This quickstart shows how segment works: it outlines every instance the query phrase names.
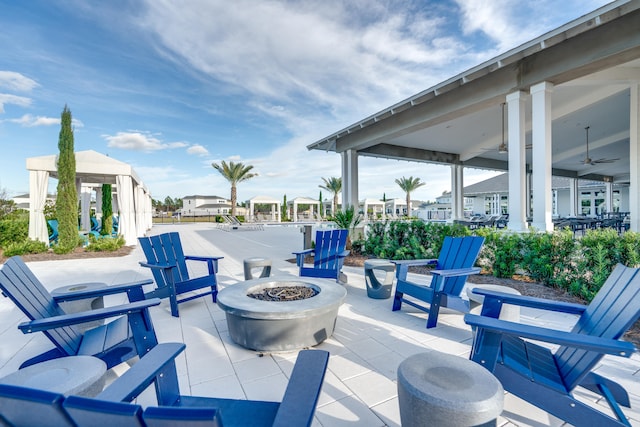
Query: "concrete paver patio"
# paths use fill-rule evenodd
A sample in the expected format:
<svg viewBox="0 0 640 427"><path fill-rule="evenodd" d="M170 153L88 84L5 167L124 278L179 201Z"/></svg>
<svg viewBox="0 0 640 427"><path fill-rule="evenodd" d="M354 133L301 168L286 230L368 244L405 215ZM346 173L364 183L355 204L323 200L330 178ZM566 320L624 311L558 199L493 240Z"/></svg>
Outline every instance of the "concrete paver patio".
<svg viewBox="0 0 640 427"><path fill-rule="evenodd" d="M367 298L362 268L346 267L348 297L340 310L334 335L316 348L330 351L331 357L314 422L314 426L400 426L396 379L397 366L406 358L418 352L440 351L468 359L472 332L459 313L442 313L437 328L425 330L426 314L408 307L399 312L391 312L391 301ZM150 312L160 342L184 342L188 347L177 361L182 394L187 394L245 399L280 400L298 352L264 354L242 348L229 339L224 312L206 296L183 304L178 318L171 317L167 300ZM264 231L248 230L220 231L211 224L182 224L176 225L155 225L150 234L179 230L186 254L221 255L219 278L221 289L243 280L243 259L256 256L273 259L272 275L298 273L295 265L285 261L292 257L291 252L302 248L303 237L297 226L266 226ZM84 281L99 281L112 284L152 277L151 273L137 264L144 259L138 247L126 257L34 262L27 264L48 289ZM23 360L50 348L49 341L41 334L23 335L16 327L26 317L6 298L0 298L0 377L14 372ZM606 357L597 371L620 382L631 395L632 409L624 408L633 425L640 426L640 355L634 354L631 359ZM564 422L507 393L503 413L497 423L501 426L562 426ZM565 329L571 328L572 317L522 308L521 322ZM578 396L606 409L606 403L597 401L597 396L582 389ZM138 400L144 404L153 404L153 391L148 389ZM127 298L120 296L105 298L105 305L124 303ZM114 368L112 377L127 369L125 365Z"/></svg>

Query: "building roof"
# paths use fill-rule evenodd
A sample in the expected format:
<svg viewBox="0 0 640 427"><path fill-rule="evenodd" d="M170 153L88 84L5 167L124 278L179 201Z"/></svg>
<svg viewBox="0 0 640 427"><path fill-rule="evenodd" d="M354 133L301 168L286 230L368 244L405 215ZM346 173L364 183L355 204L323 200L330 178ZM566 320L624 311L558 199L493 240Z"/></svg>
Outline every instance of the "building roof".
<svg viewBox="0 0 640 427"><path fill-rule="evenodd" d="M220 199L227 200L227 198L214 195L191 195L189 196L184 196L183 199L188 198L211 199Z"/></svg>
<svg viewBox="0 0 640 427"><path fill-rule="evenodd" d="M471 197L484 194L497 193L508 193L508 174L504 173L471 185L464 187L463 193L465 197ZM570 185L570 179L567 178L554 176L552 179L552 189L568 189ZM578 182L579 188L591 187L596 186L602 187L603 183L597 181L587 180L579 180ZM447 192L438 197L449 197L451 196L450 192Z"/></svg>
<svg viewBox="0 0 640 427"><path fill-rule="evenodd" d="M255 204L277 204L281 203L281 201L272 197L268 196L261 195L251 198L249 201Z"/></svg>

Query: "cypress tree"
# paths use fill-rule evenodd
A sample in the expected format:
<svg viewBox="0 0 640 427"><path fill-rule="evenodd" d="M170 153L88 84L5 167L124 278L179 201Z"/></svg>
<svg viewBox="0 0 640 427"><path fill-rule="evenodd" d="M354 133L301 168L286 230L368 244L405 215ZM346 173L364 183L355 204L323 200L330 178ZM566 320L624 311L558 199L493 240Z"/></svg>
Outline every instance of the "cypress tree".
<svg viewBox="0 0 640 427"><path fill-rule="evenodd" d="M78 227L78 198L76 184L76 165L74 147L74 137L72 127L72 117L70 109L65 105L64 109L61 116L61 127L58 145L59 151L59 155L57 163L58 179L56 205L56 213L59 225L59 232L57 253L67 253L72 251L77 245L79 240Z"/></svg>
<svg viewBox="0 0 640 427"><path fill-rule="evenodd" d="M281 207L281 221L285 221L288 219L287 216L287 198L286 194L284 194L283 199L283 203Z"/></svg>
<svg viewBox="0 0 640 427"><path fill-rule="evenodd" d="M113 216L112 197L112 184L102 184L102 222L101 235L105 235L110 236L112 232L113 221L112 214Z"/></svg>

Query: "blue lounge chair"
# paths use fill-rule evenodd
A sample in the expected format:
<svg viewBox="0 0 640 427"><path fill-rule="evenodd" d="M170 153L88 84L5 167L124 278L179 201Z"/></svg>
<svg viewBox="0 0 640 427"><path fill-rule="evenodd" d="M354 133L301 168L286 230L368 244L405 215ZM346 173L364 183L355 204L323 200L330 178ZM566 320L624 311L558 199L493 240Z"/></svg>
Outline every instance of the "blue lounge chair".
<svg viewBox="0 0 640 427"><path fill-rule="evenodd" d="M447 307L464 313L469 311L469 302L460 297L468 275L480 273L480 268L473 267L484 241L484 237L469 236L455 238L445 237L438 259L432 259L393 261L396 265L396 275L397 281L392 310L395 311L400 310L403 302L429 313L426 328L432 328L436 326L440 307ZM424 285L412 282L407 279L408 269L412 266L423 266L428 265L433 266L431 283ZM405 294L414 298L415 299L406 299ZM416 301L428 303L428 307Z"/></svg>
<svg viewBox="0 0 640 427"><path fill-rule="evenodd" d="M49 240L50 243L55 242L57 241L58 237L58 221L54 219L50 220L47 220L48 225L51 230L51 234L48 236Z"/></svg>
<svg viewBox="0 0 640 427"><path fill-rule="evenodd" d="M6 261L0 270L0 288L30 320L17 326L24 333L43 332L54 345L54 349L25 361L21 367L25 367L44 360L73 355L92 355L104 360L109 368L137 356L143 355L158 343L147 307L160 304L160 299L144 300L142 286L153 282L149 280L77 292L54 298L19 257L15 256ZM136 301L128 304L98 309L82 313L66 314L57 302L69 301L119 293L127 292L130 301ZM118 318L104 325L89 330L82 334L73 326L77 324L114 317Z"/></svg>
<svg viewBox="0 0 640 427"><path fill-rule="evenodd" d="M188 256L184 254L178 232L172 232L155 236L138 238L148 262L140 262L140 265L151 269L157 286L155 290L147 293L146 298L169 298L172 316L179 317L178 304L207 295L212 295L213 301L216 302L217 290L217 281L216 274L218 270L218 260L224 257ZM208 274L197 278L190 278L186 262L188 260L207 262ZM192 291L209 288L206 292L194 293ZM184 293L192 293L180 299L177 297Z"/></svg>
<svg viewBox="0 0 640 427"><path fill-rule="evenodd" d="M243 426L266 427L311 426L327 365L329 353L321 350L303 350L299 354L282 401L275 402L224 399L180 395L174 358L186 348L182 343L165 343L157 346L95 398L72 396L68 397L45 391L0 384L0 413L12 425L65 426L92 426L96 425L129 426L214 426L237 427ZM159 406L146 408L130 403L140 392L155 382Z"/></svg>
<svg viewBox="0 0 640 427"><path fill-rule="evenodd" d="M477 329L470 359L485 367L501 381L505 390L573 425L622 426L630 425L619 405L630 407L629 396L622 386L592 371L605 354L629 357L636 351L634 345L618 339L640 318L640 270L619 265L613 271L592 302L587 306L475 289L474 293L485 295L481 316L465 314L465 322ZM541 327L498 320L502 304L509 304L578 315L577 322L570 332L552 330ZM572 395L579 385L602 396L609 405L615 418L599 410L597 404L587 404ZM560 345L554 349L534 343L530 339Z"/></svg>
<svg viewBox="0 0 640 427"><path fill-rule="evenodd" d="M59 234L58 230L59 228L59 224L57 219L53 219L51 220L47 220L49 227L52 231L52 234L49 235L49 242L53 243L57 242ZM85 234L78 232L79 238L82 239L83 247L90 243L89 242L88 235L93 235L97 239L102 237L99 232L92 230ZM93 222L96 218L91 218Z"/></svg>
<svg viewBox="0 0 640 427"><path fill-rule="evenodd" d="M293 252L296 256L296 260L300 276L323 278L335 278L339 283L342 268L345 257L349 255L350 251L345 250L348 233L347 229L335 229L337 230L316 231L315 249L309 249L299 252ZM306 267L304 263L305 257L313 254L314 262L313 267Z"/></svg>

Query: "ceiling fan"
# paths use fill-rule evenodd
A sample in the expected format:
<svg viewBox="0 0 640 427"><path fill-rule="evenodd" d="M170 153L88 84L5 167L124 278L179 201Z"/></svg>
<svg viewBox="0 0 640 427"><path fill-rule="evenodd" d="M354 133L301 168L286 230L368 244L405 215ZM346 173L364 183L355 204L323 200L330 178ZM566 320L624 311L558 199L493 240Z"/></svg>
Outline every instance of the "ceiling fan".
<svg viewBox="0 0 640 427"><path fill-rule="evenodd" d="M505 138L505 103L501 103L502 111L502 142L499 144L498 149L498 153L501 154L507 154L508 152L508 145ZM524 149L530 149L532 148L532 144L526 144Z"/></svg>
<svg viewBox="0 0 640 427"><path fill-rule="evenodd" d="M602 158L600 159L594 159L590 158L589 153L589 132L590 126L585 126L586 136L586 154L585 158L581 162L582 164L589 165L594 165L606 163L612 163L620 159L619 158L611 159Z"/></svg>

